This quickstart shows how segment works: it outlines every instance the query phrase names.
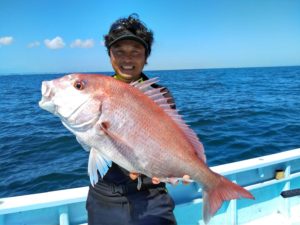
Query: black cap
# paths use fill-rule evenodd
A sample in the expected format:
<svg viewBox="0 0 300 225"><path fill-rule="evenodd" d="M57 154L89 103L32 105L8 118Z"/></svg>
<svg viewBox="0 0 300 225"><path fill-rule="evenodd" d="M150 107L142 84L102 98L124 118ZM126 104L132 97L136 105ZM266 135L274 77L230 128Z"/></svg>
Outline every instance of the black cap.
<svg viewBox="0 0 300 225"><path fill-rule="evenodd" d="M114 23L112 24L108 34L104 36L105 42L105 44L108 50L109 50L112 45L119 41L124 40L132 40L136 41L140 43L145 47L146 53L146 57L150 56L151 50L151 46L153 42L153 32L150 30L138 19L136 14L132 14L134 15L131 15L127 18L122 18L118 20Z"/></svg>

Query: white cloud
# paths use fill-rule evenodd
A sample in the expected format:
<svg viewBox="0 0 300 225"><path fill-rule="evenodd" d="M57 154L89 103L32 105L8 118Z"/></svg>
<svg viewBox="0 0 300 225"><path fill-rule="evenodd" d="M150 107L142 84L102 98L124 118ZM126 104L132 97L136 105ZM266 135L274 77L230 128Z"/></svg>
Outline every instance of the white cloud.
<svg viewBox="0 0 300 225"><path fill-rule="evenodd" d="M57 49L62 48L66 45L65 44L62 38L58 36L53 39L52 40L46 39L44 42L47 48L53 49Z"/></svg>
<svg viewBox="0 0 300 225"><path fill-rule="evenodd" d="M40 42L36 41L28 44L28 48L32 48L40 46Z"/></svg>
<svg viewBox="0 0 300 225"><path fill-rule="evenodd" d="M10 45L13 41L13 37L9 36L5 37L0 37L0 46L3 45Z"/></svg>
<svg viewBox="0 0 300 225"><path fill-rule="evenodd" d="M94 47L94 40L92 39L80 40L82 39L77 39L71 43L70 47L73 48L90 48Z"/></svg>

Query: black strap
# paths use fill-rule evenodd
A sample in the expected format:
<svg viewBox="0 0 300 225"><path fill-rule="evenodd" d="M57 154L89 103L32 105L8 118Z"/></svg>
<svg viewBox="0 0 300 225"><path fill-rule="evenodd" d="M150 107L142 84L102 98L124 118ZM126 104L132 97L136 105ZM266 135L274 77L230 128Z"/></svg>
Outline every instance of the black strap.
<svg viewBox="0 0 300 225"><path fill-rule="evenodd" d="M136 193L140 191L145 191L150 189L163 188L163 189L165 188L165 184L164 183L156 184L145 184L143 183L140 190L137 189L137 185L136 183L132 183L124 185L116 185L112 183L108 184L110 185L113 193L118 193L122 195L124 195Z"/></svg>

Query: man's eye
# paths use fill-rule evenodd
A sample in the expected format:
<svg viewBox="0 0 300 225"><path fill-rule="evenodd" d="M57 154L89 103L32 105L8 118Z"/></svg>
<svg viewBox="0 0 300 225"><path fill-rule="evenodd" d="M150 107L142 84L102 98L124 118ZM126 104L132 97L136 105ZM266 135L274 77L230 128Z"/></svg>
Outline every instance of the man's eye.
<svg viewBox="0 0 300 225"><path fill-rule="evenodd" d="M83 90L85 86L84 82L82 81L75 81L74 86L77 90Z"/></svg>
<svg viewBox="0 0 300 225"><path fill-rule="evenodd" d="M139 56L143 53L141 51L135 50L137 51L133 51L132 54L134 56Z"/></svg>

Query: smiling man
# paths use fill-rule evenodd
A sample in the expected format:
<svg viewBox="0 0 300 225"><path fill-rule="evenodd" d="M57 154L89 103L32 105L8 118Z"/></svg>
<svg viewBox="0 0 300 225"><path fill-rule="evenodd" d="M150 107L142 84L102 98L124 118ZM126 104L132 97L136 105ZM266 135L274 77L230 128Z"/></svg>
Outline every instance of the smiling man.
<svg viewBox="0 0 300 225"><path fill-rule="evenodd" d="M145 49L143 45L133 40L121 40L111 46L110 51L110 55L111 61L113 68L116 72L116 78L122 81L129 83L133 81L137 80L141 78L141 72L143 69L146 61L145 54Z"/></svg>
<svg viewBox="0 0 300 225"><path fill-rule="evenodd" d="M149 178L142 174L135 173L134 171L127 171L113 162L112 165L105 176L94 186L90 186L87 202L88 220L88 225L115 225L119 224L126 225L155 225L169 225L177 224L173 213L174 207L174 203L167 191L164 183L159 182L158 178ZM153 33L140 21L136 15L132 15L127 18L122 18L113 23L107 35L105 35L105 42L111 62L113 68L115 72L114 78L127 83L135 81L143 82L149 78L142 72L144 67L151 52L151 48L153 41ZM151 88L162 88L162 90L168 102L173 103L173 99L167 89L154 83ZM141 186L140 190L137 189L138 181Z"/></svg>

